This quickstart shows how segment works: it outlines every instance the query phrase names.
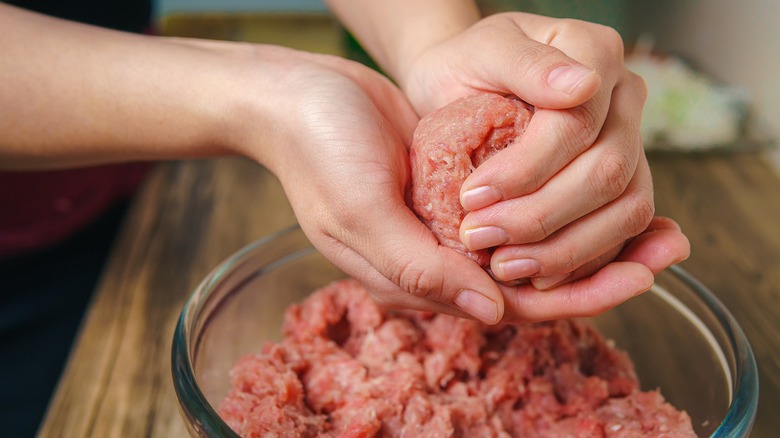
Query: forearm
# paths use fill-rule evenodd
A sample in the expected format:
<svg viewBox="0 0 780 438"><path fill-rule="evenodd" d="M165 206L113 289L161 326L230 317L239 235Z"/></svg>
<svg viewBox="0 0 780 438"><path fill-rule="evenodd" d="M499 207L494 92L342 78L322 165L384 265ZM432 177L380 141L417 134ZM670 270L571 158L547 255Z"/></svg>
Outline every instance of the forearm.
<svg viewBox="0 0 780 438"><path fill-rule="evenodd" d="M347 28L354 34L361 44L381 67L393 78L403 86L404 79L408 66L417 56L428 48L458 33L478 21L480 17L476 4L473 0L399 0L395 1L377 0L326 0L329 6Z"/></svg>
<svg viewBox="0 0 780 438"><path fill-rule="evenodd" d="M219 66L219 55L214 51L181 41L122 33L47 17L0 4L0 149L0 167L17 169L63 167L120 161L195 157L233 153L230 135L236 103L231 94L228 68Z"/></svg>

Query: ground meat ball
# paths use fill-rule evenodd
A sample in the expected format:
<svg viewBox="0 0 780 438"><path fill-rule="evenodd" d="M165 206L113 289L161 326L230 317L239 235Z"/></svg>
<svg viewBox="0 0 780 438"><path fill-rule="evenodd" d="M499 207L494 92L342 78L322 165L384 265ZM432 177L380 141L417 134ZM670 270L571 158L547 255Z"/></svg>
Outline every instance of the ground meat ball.
<svg viewBox="0 0 780 438"><path fill-rule="evenodd" d="M612 347L593 327L583 320L564 320L518 326L487 326L471 320L420 312L382 312L356 280L345 280L328 285L285 313L284 339L238 361L231 373L232 388L218 409L223 419L242 437L288 436L353 437L455 437L459 436L502 437L592 436L611 437L658 435L681 437L695 436L688 415L667 404L658 391L640 392L632 364L626 354Z"/></svg>
<svg viewBox="0 0 780 438"><path fill-rule="evenodd" d="M460 205L459 196L461 185L473 170L493 155L513 142L524 132L533 113L531 107L518 100L494 94L483 93L459 99L423 118L415 131L410 153L412 176L412 207L419 217L433 232L441 244L461 252L487 269L489 265L491 251L487 250L468 251L459 239L459 226L466 213Z"/></svg>

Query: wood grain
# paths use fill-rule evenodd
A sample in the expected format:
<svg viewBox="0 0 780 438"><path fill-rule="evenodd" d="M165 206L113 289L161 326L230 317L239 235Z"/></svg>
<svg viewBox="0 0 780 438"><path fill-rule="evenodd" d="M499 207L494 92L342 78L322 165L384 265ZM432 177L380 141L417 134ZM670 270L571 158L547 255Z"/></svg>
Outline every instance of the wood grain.
<svg viewBox="0 0 780 438"><path fill-rule="evenodd" d="M194 161L162 164L154 171L132 209L99 287L69 363L40 433L44 437L168 437L187 436L179 415L170 372L170 344L179 313L190 292L220 261L250 242L295 223L295 218L276 179L265 169L249 161L233 158L205 161Z"/></svg>
<svg viewBox="0 0 780 438"><path fill-rule="evenodd" d="M179 418L170 375L170 344L174 326L187 295L207 273L223 259L247 243L293 223L295 219L277 181L264 169L240 158L163 164L154 172L132 210L103 279L66 372L40 435L47 437L160 437L185 436L185 431ZM681 265L710 287L730 309L744 329L757 355L762 398L753 436L770 437L780 426L780 421L771 407L780 403L780 329L778 322L780 275L780 179L758 155L695 156L650 156L657 194L657 213L676 218L691 239L693 255Z"/></svg>
<svg viewBox="0 0 780 438"><path fill-rule="evenodd" d="M689 155L662 154L650 156L656 195L656 214L670 216L679 222L691 242L692 255L680 265L708 286L728 308L746 333L755 353L759 372L760 397L758 414L752 437L774 437L780 428L780 417L776 415L776 407L780 405L780 178L762 155L753 153L709 155Z"/></svg>

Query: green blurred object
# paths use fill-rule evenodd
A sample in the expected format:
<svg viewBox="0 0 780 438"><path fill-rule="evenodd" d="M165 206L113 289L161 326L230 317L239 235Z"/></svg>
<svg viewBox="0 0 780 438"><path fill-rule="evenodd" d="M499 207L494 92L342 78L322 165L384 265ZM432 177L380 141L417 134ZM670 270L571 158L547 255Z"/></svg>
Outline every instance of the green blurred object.
<svg viewBox="0 0 780 438"><path fill-rule="evenodd" d="M598 23L615 28L625 40L630 37L627 23L628 5L625 0L559 0L555 1L543 0L476 0L483 16L491 15L500 12L519 11L560 18L573 18ZM343 43L345 55L350 59L361 63L381 72L381 69L365 51L351 33L345 30Z"/></svg>
<svg viewBox="0 0 780 438"><path fill-rule="evenodd" d="M553 1L547 0L479 0L477 1L483 16L500 12L513 11L519 11L559 18L572 18L601 24L612 27L618 31L625 40L628 30L627 22L628 8L628 2L624 0L557 0Z"/></svg>
<svg viewBox="0 0 780 438"><path fill-rule="evenodd" d="M374 61L371 57L362 47L352 34L346 30L344 30L344 41L343 45L345 56L349 59L359 62L384 74L379 66Z"/></svg>

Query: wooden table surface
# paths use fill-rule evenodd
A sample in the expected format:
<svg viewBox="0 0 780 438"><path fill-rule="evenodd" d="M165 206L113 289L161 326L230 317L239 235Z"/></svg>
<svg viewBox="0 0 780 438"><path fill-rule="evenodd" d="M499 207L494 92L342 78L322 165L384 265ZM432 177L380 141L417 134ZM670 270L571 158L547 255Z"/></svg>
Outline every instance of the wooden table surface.
<svg viewBox="0 0 780 438"><path fill-rule="evenodd" d="M277 180L259 165L236 157L219 159L163 163L155 169L135 201L99 285L67 367L39 434L43 437L182 437L187 435L178 411L170 373L170 348L174 327L189 293L212 268L235 251L254 240L296 222ZM691 240L693 256L681 265L705 284L726 304L746 332L756 355L760 378L760 401L753 437L773 437L780 427L780 342L780 177L761 154L754 153L700 155L658 154L650 157L655 182L657 214L675 217ZM170 34L278 42L279 32L247 37L246 31L235 31L236 22L218 17L190 27L169 22ZM338 29L317 19L320 31L332 38L302 38L298 47L338 53ZM301 25L273 19L282 34ZM251 19L238 28L256 26Z"/></svg>

